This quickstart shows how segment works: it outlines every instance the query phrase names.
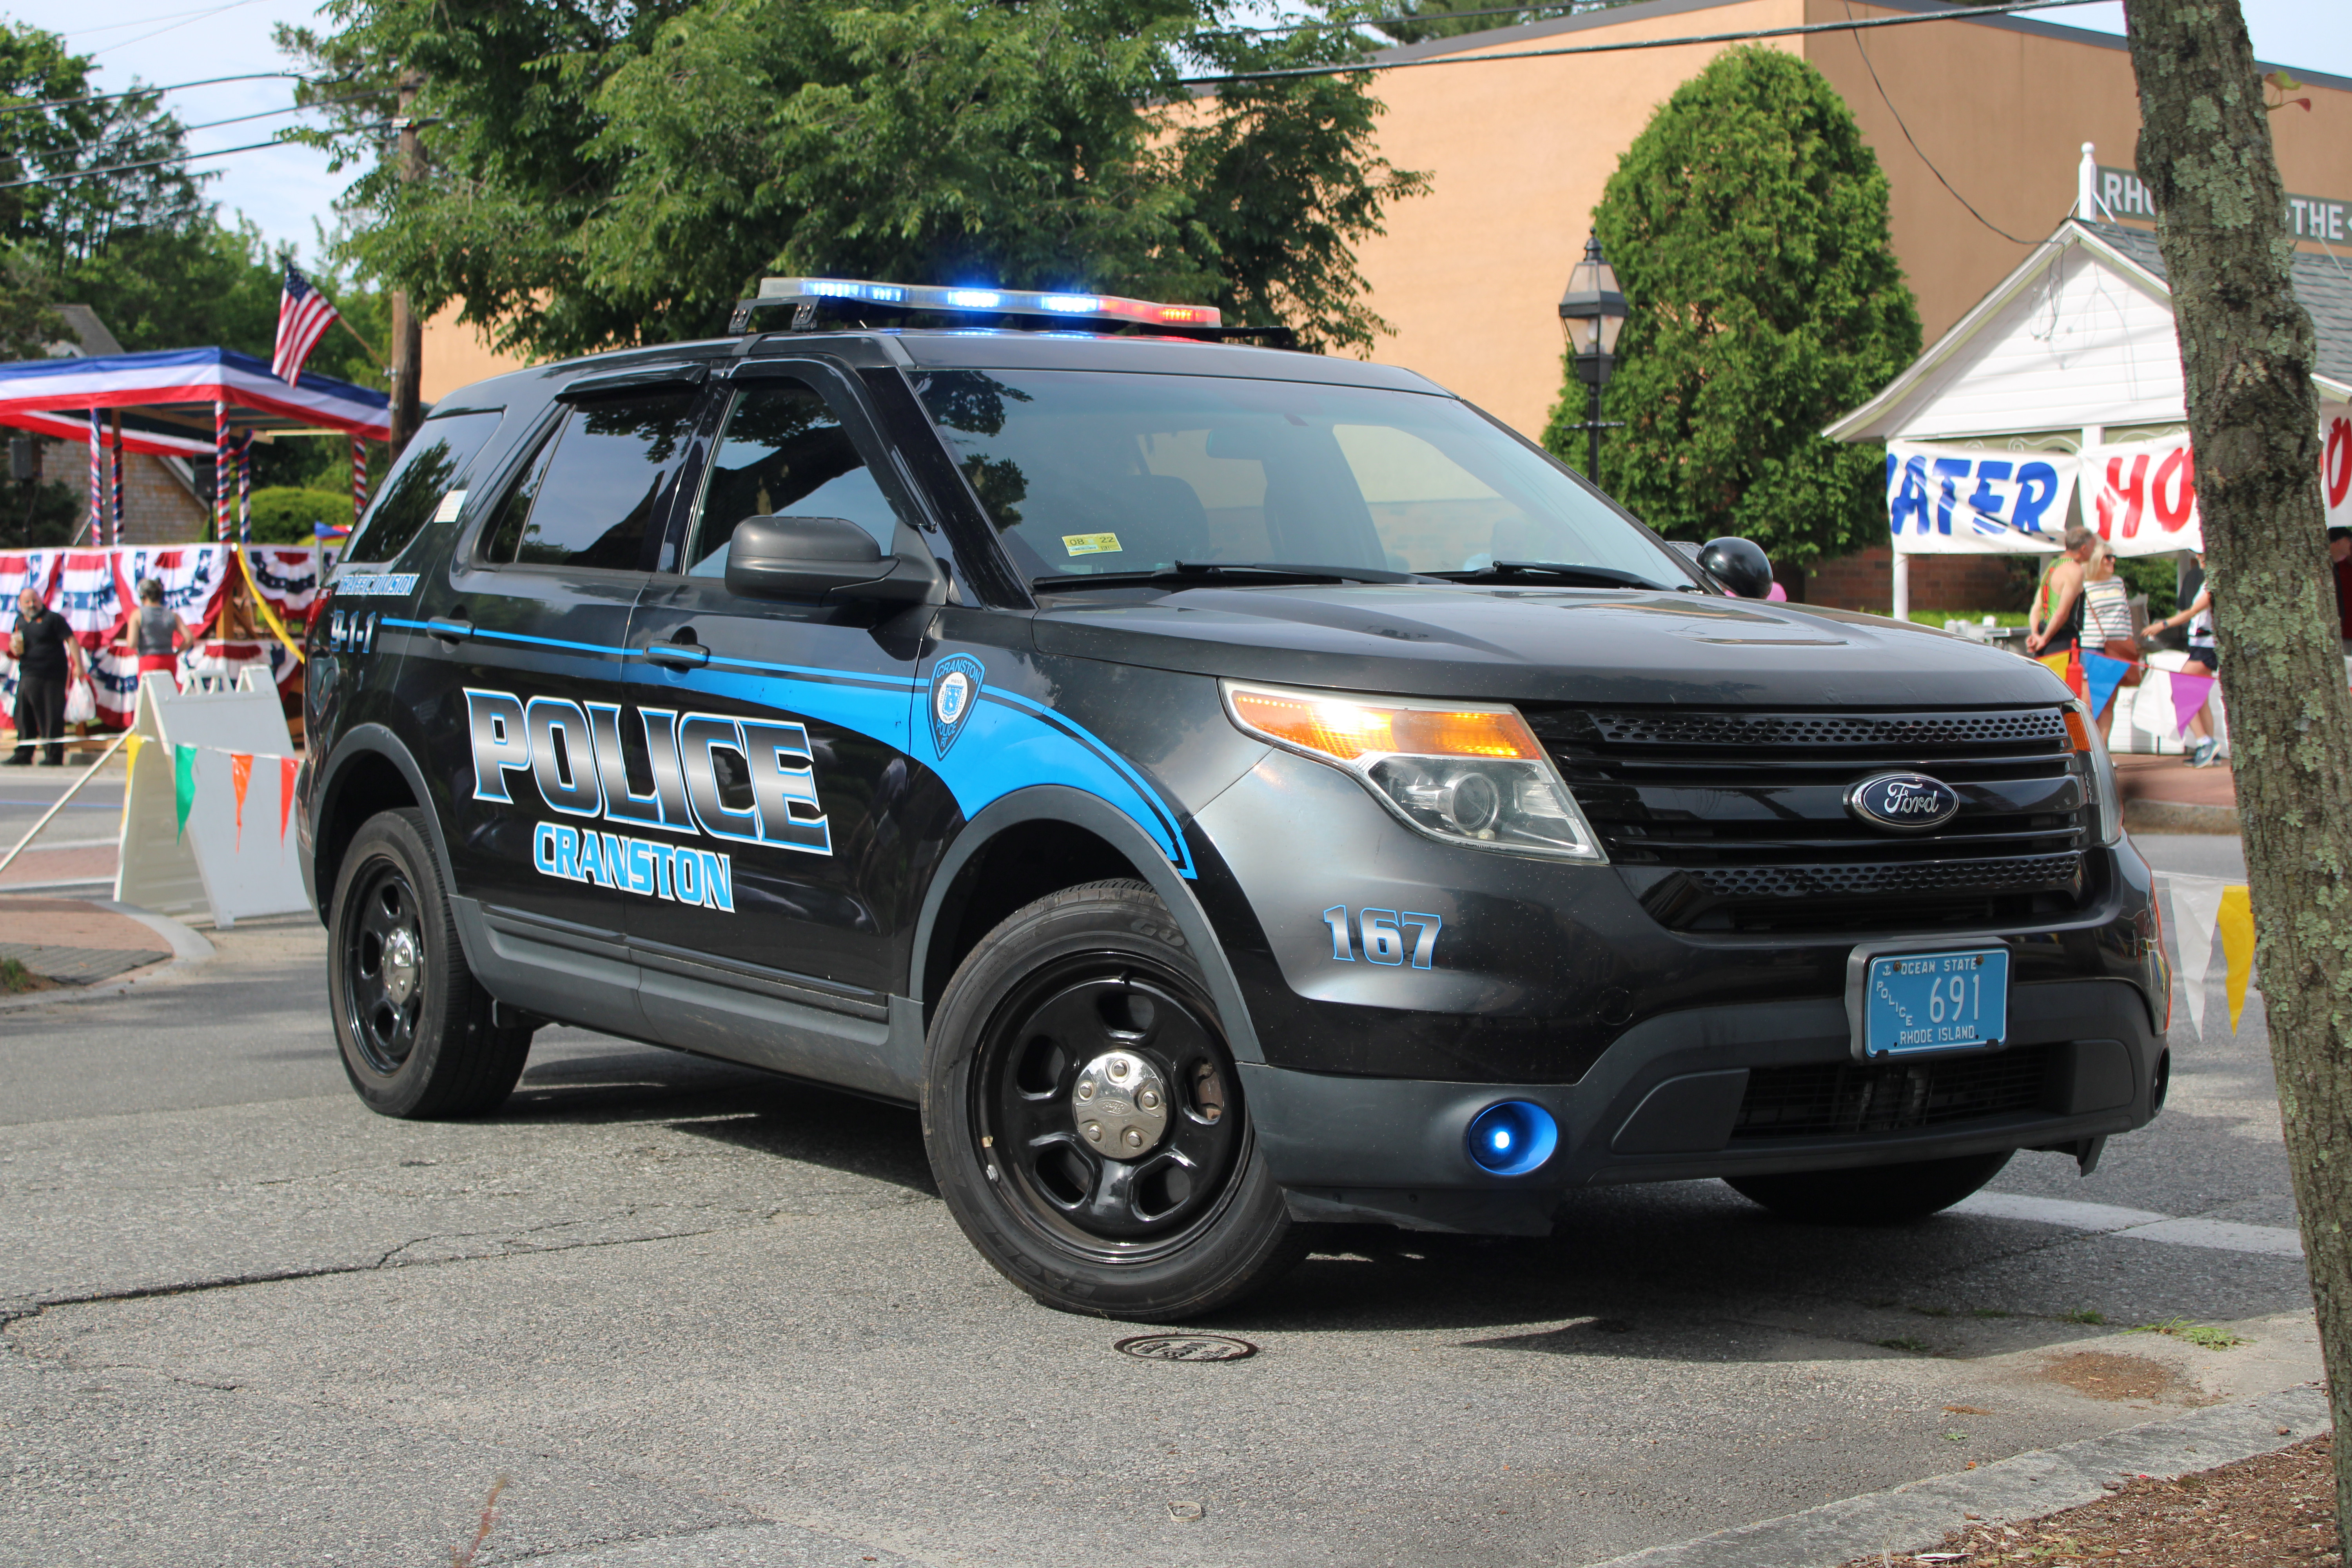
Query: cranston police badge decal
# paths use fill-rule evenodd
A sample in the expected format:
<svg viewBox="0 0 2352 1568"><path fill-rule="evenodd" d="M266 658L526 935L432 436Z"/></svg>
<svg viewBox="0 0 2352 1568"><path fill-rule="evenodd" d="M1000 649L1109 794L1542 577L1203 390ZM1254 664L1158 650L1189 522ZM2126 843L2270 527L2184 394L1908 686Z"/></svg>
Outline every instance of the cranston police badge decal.
<svg viewBox="0 0 2352 1568"><path fill-rule="evenodd" d="M981 696L985 668L978 658L962 653L940 658L933 666L929 687L929 715L937 755L943 759L954 742Z"/></svg>

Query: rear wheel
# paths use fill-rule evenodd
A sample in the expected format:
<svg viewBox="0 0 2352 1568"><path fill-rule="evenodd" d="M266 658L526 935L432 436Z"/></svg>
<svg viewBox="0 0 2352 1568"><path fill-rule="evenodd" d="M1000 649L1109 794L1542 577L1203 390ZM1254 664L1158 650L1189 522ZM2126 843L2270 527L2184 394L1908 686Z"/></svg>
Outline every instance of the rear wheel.
<svg viewBox="0 0 2352 1568"><path fill-rule="evenodd" d="M942 1194L970 1239L993 1265L1041 1301L1065 1310L1160 1321L1193 1318L1265 1285L1297 1260L1304 1244L1256 1146L1224 1034L1198 964L1165 907L1145 884L1120 879L1063 890L1018 910L977 944L941 995L931 1034L923 1111L926 1144Z"/></svg>
<svg viewBox="0 0 2352 1568"><path fill-rule="evenodd" d="M330 999L341 1059L353 1087L371 1109L388 1116L415 1119L463 1117L487 1111L505 1100L521 1073L531 1038L528 1029L493 1027L491 998L472 977L461 948L421 811L404 809L379 814L362 826L343 858L331 910Z"/></svg>
<svg viewBox="0 0 2352 1568"><path fill-rule="evenodd" d="M1725 1179L1739 1194L1787 1218L1810 1223L1841 1225L1886 1225L1917 1219L1947 1208L1977 1192L2005 1167L2015 1151L1891 1165Z"/></svg>

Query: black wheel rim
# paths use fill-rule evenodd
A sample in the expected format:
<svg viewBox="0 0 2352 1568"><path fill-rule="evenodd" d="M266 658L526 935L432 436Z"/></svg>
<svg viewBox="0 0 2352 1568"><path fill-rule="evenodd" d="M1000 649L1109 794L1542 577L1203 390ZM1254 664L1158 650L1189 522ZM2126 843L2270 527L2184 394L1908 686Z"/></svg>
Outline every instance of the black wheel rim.
<svg viewBox="0 0 2352 1568"><path fill-rule="evenodd" d="M1235 1074L1212 1011L1183 981L1125 954L1106 953L1067 959L1031 975L999 1006L982 1041L972 1084L972 1113L989 1177L1029 1226L1059 1247L1097 1262L1144 1263L1178 1250L1213 1222L1232 1195L1248 1135ZM1143 1059L1166 1090L1165 1127L1152 1145L1131 1157L1118 1157L1081 1137L1076 1089L1086 1068L1116 1054Z"/></svg>
<svg viewBox="0 0 2352 1568"><path fill-rule="evenodd" d="M387 859L364 868L347 911L341 941L345 1022L351 1038L370 1068L383 1076L394 1075L414 1051L426 986L417 896L404 870Z"/></svg>

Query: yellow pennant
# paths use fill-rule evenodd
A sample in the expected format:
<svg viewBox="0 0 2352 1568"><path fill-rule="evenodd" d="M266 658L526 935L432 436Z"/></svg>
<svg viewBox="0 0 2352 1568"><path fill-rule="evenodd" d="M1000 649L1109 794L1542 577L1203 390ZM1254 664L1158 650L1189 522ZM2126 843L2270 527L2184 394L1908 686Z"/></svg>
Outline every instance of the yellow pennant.
<svg viewBox="0 0 2352 1568"><path fill-rule="evenodd" d="M2072 656L2068 654L2038 656L2037 660L2059 678L2062 682L2066 679L2068 668Z"/></svg>
<svg viewBox="0 0 2352 1568"><path fill-rule="evenodd" d="M2226 990L2231 1029L2235 1034L2246 998L2254 954L2255 940L2248 885L2233 884L2224 889L2217 920L2223 944L2226 967Z"/></svg>

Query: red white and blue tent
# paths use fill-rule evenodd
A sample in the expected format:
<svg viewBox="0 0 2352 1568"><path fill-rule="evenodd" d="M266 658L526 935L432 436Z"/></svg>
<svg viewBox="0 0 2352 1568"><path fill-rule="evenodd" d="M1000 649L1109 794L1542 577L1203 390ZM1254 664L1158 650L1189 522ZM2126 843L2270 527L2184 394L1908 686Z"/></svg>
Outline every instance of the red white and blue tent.
<svg viewBox="0 0 2352 1568"><path fill-rule="evenodd" d="M390 438L390 401L387 394L313 374L291 386L259 358L227 349L205 347L114 355L57 358L0 363L0 424L90 445L90 544L120 543L123 521L122 457L126 452L211 460L215 464L215 537L247 542L251 441L285 436L338 435L352 442L355 516L364 499L364 441ZM111 528L108 529L100 449L115 448Z"/></svg>

